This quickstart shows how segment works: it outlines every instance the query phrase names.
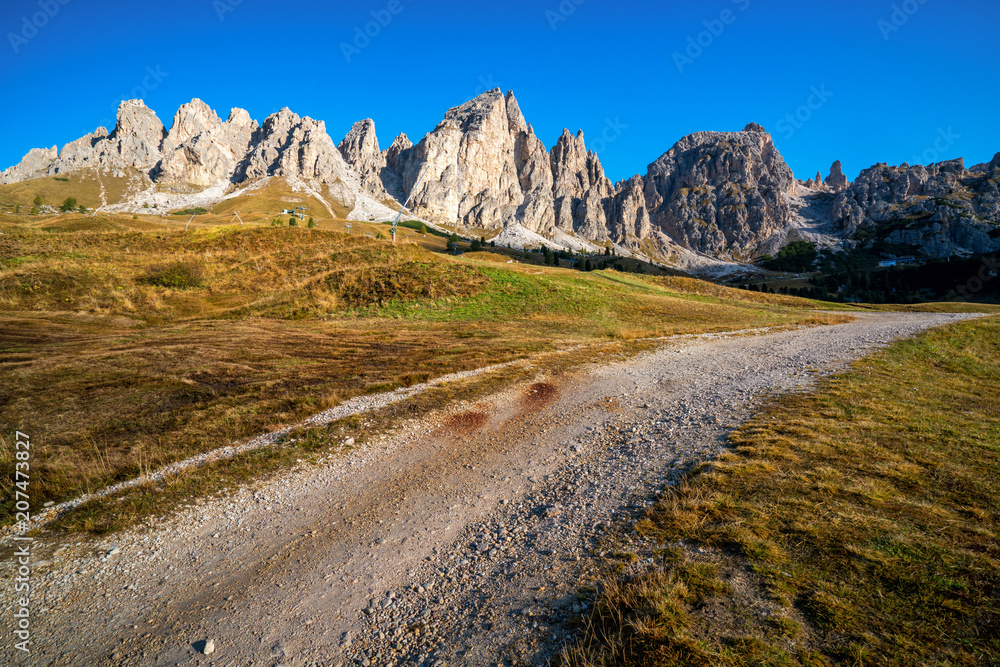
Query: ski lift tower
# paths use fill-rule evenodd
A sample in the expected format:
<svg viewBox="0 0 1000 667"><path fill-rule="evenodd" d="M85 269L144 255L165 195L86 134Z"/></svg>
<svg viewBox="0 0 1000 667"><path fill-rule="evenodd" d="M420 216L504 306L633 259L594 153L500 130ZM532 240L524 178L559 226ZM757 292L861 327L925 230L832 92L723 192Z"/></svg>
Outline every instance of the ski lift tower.
<svg viewBox="0 0 1000 667"><path fill-rule="evenodd" d="M397 229L400 219L407 206L421 183L429 168L429 166L424 169L411 191L392 224L391 231L391 235L393 244L396 244Z"/></svg>
<svg viewBox="0 0 1000 667"><path fill-rule="evenodd" d="M297 216L300 220L305 220L306 212L306 206L299 206L295 208L295 212Z"/></svg>

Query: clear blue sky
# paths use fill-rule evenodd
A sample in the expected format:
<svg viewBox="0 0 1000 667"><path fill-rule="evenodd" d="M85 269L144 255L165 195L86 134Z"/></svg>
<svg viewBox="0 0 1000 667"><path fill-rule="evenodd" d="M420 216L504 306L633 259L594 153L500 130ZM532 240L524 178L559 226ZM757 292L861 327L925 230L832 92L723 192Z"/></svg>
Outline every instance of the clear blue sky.
<svg viewBox="0 0 1000 667"><path fill-rule="evenodd" d="M5 131L0 150L0 168L16 163L30 147L61 145L113 120L118 100L139 94L168 126L179 104L199 96L225 117L232 106L245 107L258 121L283 106L324 121L337 143L355 120L372 116L383 148L402 130L416 141L439 122L446 110L489 88L513 89L529 122L550 148L564 128L583 129L591 146L604 132L609 140L599 150L608 175L615 181L638 173L687 133L703 130L741 130L750 120L765 125L798 177L806 178L840 158L849 177L879 160L893 164L963 156L969 165L989 160L1000 148L1000 4L993 0L908 0L643 2L626 0L508 0L503 3L435 2L428 0L373 0L265 3L259 0L177 0L169 2L58 0L4 0L0 15L0 81L5 99L0 116ZM373 11L386 23L366 45L346 58L342 50L372 18Z"/></svg>

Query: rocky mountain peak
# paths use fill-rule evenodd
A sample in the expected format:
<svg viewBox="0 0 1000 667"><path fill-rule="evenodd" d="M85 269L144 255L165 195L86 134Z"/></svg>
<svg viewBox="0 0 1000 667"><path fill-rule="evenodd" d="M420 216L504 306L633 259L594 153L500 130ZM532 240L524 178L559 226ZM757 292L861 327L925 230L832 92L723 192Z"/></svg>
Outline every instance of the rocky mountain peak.
<svg viewBox="0 0 1000 667"><path fill-rule="evenodd" d="M147 170L155 166L162 156L160 148L167 134L163 124L152 110L147 107L141 99L122 101L117 112L117 124L110 137L116 151L126 165L142 170Z"/></svg>
<svg viewBox="0 0 1000 667"><path fill-rule="evenodd" d="M968 171L960 158L931 165L891 167L881 163L863 172L852 185L837 160L825 180L820 172L803 184L815 193L837 193L834 199L803 193L764 127L751 122L740 132L698 132L684 137L639 175L612 185L597 154L587 148L583 131L563 130L550 152L536 134L512 92L493 89L447 111L441 123L414 145L405 134L398 135L387 149L381 150L371 118L356 122L338 145L329 137L324 123L283 108L258 125L244 109L232 108L225 122L207 103L197 98L179 108L168 131L142 100L122 101L113 132L101 128L62 147L33 149L0 176L3 184L92 166L162 182L205 187L277 176L287 177L295 187L315 188L349 209L388 212L374 199L404 201L411 193L414 212L432 221L474 229L498 229L518 225L569 246L610 241L647 255L652 247L660 258L688 257L687 250L738 261L776 250L789 234L806 200L839 225L847 243L859 225L884 230L890 244L918 246L929 255L960 249L978 253L1000 246L993 220L1000 218L1000 154Z"/></svg>
<svg viewBox="0 0 1000 667"><path fill-rule="evenodd" d="M57 145L50 148L31 148L19 163L4 170L0 175L0 183L11 183L29 179L46 169L58 156Z"/></svg>
<svg viewBox="0 0 1000 667"><path fill-rule="evenodd" d="M192 138L205 132L216 131L222 126L222 121L215 112L202 100L195 98L191 102L181 105L174 117L173 123L164 141L163 148L164 153Z"/></svg>
<svg viewBox="0 0 1000 667"><path fill-rule="evenodd" d="M508 91L505 96L509 128L512 134L527 133L529 128L521 111L517 101L512 91Z"/></svg>
<svg viewBox="0 0 1000 667"><path fill-rule="evenodd" d="M553 187L555 226L568 232L582 233L605 222L604 210L599 210L597 203L611 196L614 187L606 176L598 156L586 148L584 133L581 129L575 136L565 128L551 152L550 161L553 178ZM602 234L594 238L602 238Z"/></svg>
<svg viewBox="0 0 1000 667"><path fill-rule="evenodd" d="M1000 187L995 180L965 169L964 160L956 159L929 165L906 165L895 167L879 163L861 172L856 180L838 195L831 208L833 219L839 223L844 234L850 238L861 227L870 229L869 239L877 239L898 247L911 247L916 252L934 256L949 256L956 253L990 253L1000 249L1000 238L994 221L1000 220Z"/></svg>
<svg viewBox="0 0 1000 667"><path fill-rule="evenodd" d="M259 128L244 109L233 108L225 122L204 102L197 98L179 108L161 150L163 157L151 174L154 179L160 181L189 184L207 187L231 178L239 161L245 156L254 133Z"/></svg>
<svg viewBox="0 0 1000 667"><path fill-rule="evenodd" d="M404 194L402 175L405 170L407 160L413 144L404 132L395 138L390 146L383 153L385 167L382 171L381 178L383 186L388 194L400 202L405 202L408 193Z"/></svg>
<svg viewBox="0 0 1000 667"><path fill-rule="evenodd" d="M518 132L511 132L512 117L516 123L521 114L513 97L504 96L499 89L493 89L447 112L443 122L408 151L405 165L400 176L403 192L413 188L421 173L426 170L427 176L413 195L414 208L432 217L478 228L502 228L508 221L516 219L518 211L524 202L515 156Z"/></svg>
<svg viewBox="0 0 1000 667"><path fill-rule="evenodd" d="M380 149L375 130L375 125L373 119L365 119L355 123L337 148L345 160L361 178L362 185L370 192L381 198L385 198L389 196L382 179L382 173L386 166L386 157Z"/></svg>
<svg viewBox="0 0 1000 667"><path fill-rule="evenodd" d="M840 192L848 187L849 181L843 173L841 161L837 160L832 164L829 176L825 179L825 185L835 192Z"/></svg>
<svg viewBox="0 0 1000 667"><path fill-rule="evenodd" d="M646 197L652 223L662 229L684 247L714 255L740 258L753 256L765 241L788 225L790 218L790 209L785 196L792 191L795 182L792 172L775 147L769 134L757 131L739 133L701 132L686 136L649 167L646 178Z"/></svg>

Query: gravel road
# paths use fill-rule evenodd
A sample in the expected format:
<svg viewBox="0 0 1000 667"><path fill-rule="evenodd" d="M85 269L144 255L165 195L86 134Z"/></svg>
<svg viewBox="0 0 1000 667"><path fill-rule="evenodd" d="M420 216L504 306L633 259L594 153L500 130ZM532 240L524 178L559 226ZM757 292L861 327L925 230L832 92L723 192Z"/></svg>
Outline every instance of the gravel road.
<svg viewBox="0 0 1000 667"><path fill-rule="evenodd" d="M628 519L691 463L715 456L731 428L743 421L767 394L808 389L816 379L898 338L971 316L944 314L864 313L851 323L750 336L682 339L631 360L596 364L552 378L540 377L474 403L460 405L403 426L356 451L298 467L274 481L239 490L228 497L195 504L153 529L129 531L102 542L34 543L32 553L31 654L15 651L7 640L0 649L0 663L19 665L237 665L308 667L315 665L540 665L569 638L569 622L587 609L576 587L596 565L605 528ZM13 582L14 558L0 562L0 576ZM14 608L13 585L3 587L4 609Z"/></svg>

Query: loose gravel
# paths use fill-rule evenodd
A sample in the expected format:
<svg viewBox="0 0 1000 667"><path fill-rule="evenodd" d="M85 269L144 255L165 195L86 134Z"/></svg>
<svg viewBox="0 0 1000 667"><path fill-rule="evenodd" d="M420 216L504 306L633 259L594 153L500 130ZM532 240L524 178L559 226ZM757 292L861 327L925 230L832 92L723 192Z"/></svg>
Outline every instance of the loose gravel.
<svg viewBox="0 0 1000 667"><path fill-rule="evenodd" d="M747 336L676 340L651 353L530 382L400 427L354 452L299 466L278 480L245 487L228 496L190 505L170 520L95 542L34 543L32 554L32 653L26 657L7 651L11 665L427 665L541 665L572 637L572 623L590 604L578 587L599 566L609 528L623 526L695 462L712 459L724 446L726 434L772 393L807 390L820 377L902 336L970 317L966 315L873 313L847 324ZM13 578L13 557L0 562L1 576ZM2 592L5 608L13 606L13 586Z"/></svg>

